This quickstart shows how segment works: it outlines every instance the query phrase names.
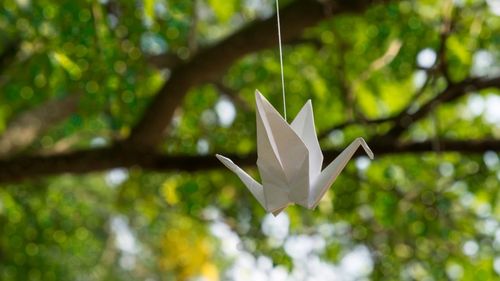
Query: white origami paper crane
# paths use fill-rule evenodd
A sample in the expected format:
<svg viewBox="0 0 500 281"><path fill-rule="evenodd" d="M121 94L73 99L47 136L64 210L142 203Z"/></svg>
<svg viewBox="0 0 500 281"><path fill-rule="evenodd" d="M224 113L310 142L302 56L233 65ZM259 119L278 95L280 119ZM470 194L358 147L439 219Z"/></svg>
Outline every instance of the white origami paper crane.
<svg viewBox="0 0 500 281"><path fill-rule="evenodd" d="M256 91L255 95L257 110L256 114L257 128L257 151L258 157L257 166L262 179L262 185L256 181L243 170L226 157L217 154L216 157L228 168L237 175L267 212L272 212L275 216L290 204L294 203L310 209L315 208L327 190L333 183L357 150L361 145L372 160L374 155L363 138L357 138L332 162L321 172L323 157L316 134L311 101L307 102L290 125L286 122L278 112L265 98L260 92Z"/></svg>

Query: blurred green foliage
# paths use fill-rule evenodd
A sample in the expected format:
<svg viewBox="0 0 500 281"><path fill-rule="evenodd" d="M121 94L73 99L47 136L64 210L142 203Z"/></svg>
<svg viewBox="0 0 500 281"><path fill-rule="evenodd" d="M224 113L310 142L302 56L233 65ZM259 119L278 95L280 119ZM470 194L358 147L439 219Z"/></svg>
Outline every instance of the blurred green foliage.
<svg viewBox="0 0 500 281"><path fill-rule="evenodd" d="M234 266L235 257L229 257L223 250L225 241L213 235L212 225L222 222L241 238L240 247L255 256L268 256L276 266L292 271L298 265L283 245L264 232L262 224L265 213L239 181L224 169L193 174L181 173L152 173L134 169L80 176L62 175L16 184L0 185L0 280L189 280L202 275L208 280L231 279L225 272ZM96 1L2 0L0 7L0 54L13 42L19 42L17 53L10 64L0 64L0 133L15 116L46 101L82 93L77 112L39 138L26 151L49 151L64 143L71 148L89 148L127 135L168 75L169 70L159 70L149 63L150 57L167 53L187 60L195 50L189 47L192 33L198 49L211 45L248 23L272 15L274 1L206 0L190 1L168 0L124 1L108 0ZM362 244L369 250L373 266L367 277L374 280L497 280L500 272L500 218L499 199L500 164L497 151L481 155L450 153L403 154L352 161L315 211L292 206L286 210L290 223L288 237L326 233L322 229L334 228L333 234L323 236L324 244L315 254L327 263L338 264L349 251ZM415 108L444 89L444 77L437 75L416 101L414 96L428 75L418 58L426 48L436 55L442 43L440 33L447 14L447 5L451 5L453 28L444 46L451 81L459 81L471 75L498 73L500 30L497 2L477 0L447 1L428 0L424 1L403 1L372 7L364 14L336 16L307 31L302 43L285 45L284 58L289 116L294 116L307 99L312 99L318 133L360 115L369 119L393 116L411 103ZM239 95L237 101L213 84L192 89L186 98L162 147L167 153L196 155L229 152L245 154L256 150L253 93L257 87L277 108L281 108L280 71L277 48L249 55L234 65L220 81ZM485 115L488 98L498 95L498 91L486 90L440 107L430 116L415 124L402 138L410 140L425 140L437 137L470 138L500 137L500 126ZM369 138L387 129L387 125L365 125L361 122L329 134L322 142L322 148L341 148L358 136ZM373 65L395 44L400 44L378 70ZM483 101L483 112L475 113L470 104L475 100ZM230 109L235 107L234 121Z"/></svg>

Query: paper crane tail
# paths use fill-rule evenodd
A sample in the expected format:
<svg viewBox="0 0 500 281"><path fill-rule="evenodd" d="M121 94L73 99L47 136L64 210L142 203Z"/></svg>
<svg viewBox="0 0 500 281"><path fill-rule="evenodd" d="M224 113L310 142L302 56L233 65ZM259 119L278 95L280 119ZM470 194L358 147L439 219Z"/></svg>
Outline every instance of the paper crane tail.
<svg viewBox="0 0 500 281"><path fill-rule="evenodd" d="M315 208L328 189L333 183L345 167L356 151L361 145L367 154L372 160L374 156L373 153L366 143L363 138L357 138L335 159L323 170L312 187L310 200L310 208Z"/></svg>

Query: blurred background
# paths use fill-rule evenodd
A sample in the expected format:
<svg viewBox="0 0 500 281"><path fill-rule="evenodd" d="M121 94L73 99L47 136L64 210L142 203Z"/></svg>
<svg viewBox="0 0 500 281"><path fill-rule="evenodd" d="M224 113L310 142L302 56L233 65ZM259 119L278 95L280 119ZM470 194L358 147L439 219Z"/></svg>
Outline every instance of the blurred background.
<svg viewBox="0 0 500 281"><path fill-rule="evenodd" d="M292 205L276 218L266 213L240 181L214 158L215 153L227 155L257 178L254 92L257 87L280 112L282 103L274 0L81 0L2 0L0 4L0 280L471 280L498 280L500 273L500 95L500 0L345 1L281 0L281 9L288 116L295 116L307 99L312 99L316 128L327 163L357 137L365 138L375 154L375 161L362 156L353 159L314 211Z"/></svg>

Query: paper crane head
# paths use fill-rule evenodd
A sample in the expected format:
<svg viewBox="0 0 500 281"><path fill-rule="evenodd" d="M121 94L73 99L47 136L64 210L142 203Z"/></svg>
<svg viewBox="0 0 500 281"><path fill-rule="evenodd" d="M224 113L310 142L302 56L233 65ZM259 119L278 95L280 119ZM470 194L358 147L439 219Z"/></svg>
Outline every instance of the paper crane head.
<svg viewBox="0 0 500 281"><path fill-rule="evenodd" d="M297 204L310 209L315 208L325 193L346 165L359 146L362 146L370 158L373 159L373 153L362 138L357 138L331 163L322 172L323 157L316 134L311 100L308 100L291 124L287 123L274 107L270 104L260 92L256 90L255 97L256 101L257 149L258 158L257 165L262 181L262 185L256 181L229 159L220 155L215 155L223 164L237 175L263 207L269 212L277 215L290 204Z"/></svg>

